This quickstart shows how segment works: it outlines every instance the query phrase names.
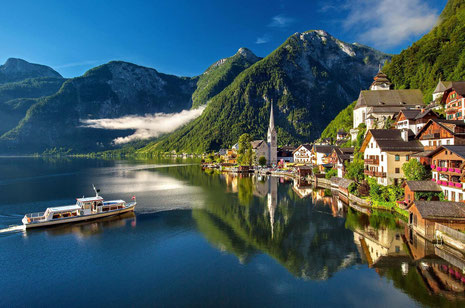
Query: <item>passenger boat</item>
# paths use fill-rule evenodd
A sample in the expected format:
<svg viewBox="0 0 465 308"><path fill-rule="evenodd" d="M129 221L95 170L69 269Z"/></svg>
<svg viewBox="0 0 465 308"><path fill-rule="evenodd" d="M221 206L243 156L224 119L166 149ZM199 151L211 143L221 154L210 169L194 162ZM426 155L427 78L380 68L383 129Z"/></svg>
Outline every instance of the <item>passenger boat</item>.
<svg viewBox="0 0 465 308"><path fill-rule="evenodd" d="M76 199L77 201L75 205L70 205L46 208L45 212L26 214L22 220L23 224L26 228L42 227L75 222L100 218L117 215L133 211L137 203L134 195L131 202L127 203L123 200L118 200L106 201L99 195L99 191L93 186L96 195L95 197L79 198Z"/></svg>

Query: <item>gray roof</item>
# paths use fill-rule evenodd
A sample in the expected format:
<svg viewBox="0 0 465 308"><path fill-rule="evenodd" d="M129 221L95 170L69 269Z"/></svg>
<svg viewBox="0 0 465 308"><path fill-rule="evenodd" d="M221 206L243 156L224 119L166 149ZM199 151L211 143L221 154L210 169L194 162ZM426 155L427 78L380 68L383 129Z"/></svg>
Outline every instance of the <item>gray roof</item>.
<svg viewBox="0 0 465 308"><path fill-rule="evenodd" d="M313 145L315 152L319 153L323 153L327 154L331 153L334 148L336 148L336 146L330 145Z"/></svg>
<svg viewBox="0 0 465 308"><path fill-rule="evenodd" d="M418 192L442 192L442 191L440 187L437 183L430 180L428 181L406 181L406 185L410 188L411 191Z"/></svg>
<svg viewBox="0 0 465 308"><path fill-rule="evenodd" d="M465 81L439 81L433 93L433 94L438 93L444 92L447 90L452 88L457 89L462 89L462 87L465 87Z"/></svg>
<svg viewBox="0 0 465 308"><path fill-rule="evenodd" d="M401 130L393 129L371 129L369 131L375 140L382 151L405 151L420 152L424 151L423 145L417 140L404 141L401 136Z"/></svg>
<svg viewBox="0 0 465 308"><path fill-rule="evenodd" d="M313 150L312 149L312 145L310 144L303 144L301 145L295 149L293 151L294 154L300 147L302 147L308 150L309 151Z"/></svg>
<svg viewBox="0 0 465 308"><path fill-rule="evenodd" d="M413 201L416 207L420 213L423 218L452 219L465 219L465 207L464 203L459 202L443 201Z"/></svg>
<svg viewBox="0 0 465 308"><path fill-rule="evenodd" d="M251 141L252 148L255 149L261 146L263 142L264 143L266 141L262 140L253 140L255 141Z"/></svg>
<svg viewBox="0 0 465 308"><path fill-rule="evenodd" d="M429 153L427 157L431 157L438 153L444 149L448 150L457 155L465 159L465 145L442 145Z"/></svg>
<svg viewBox="0 0 465 308"><path fill-rule="evenodd" d="M369 90L361 91L356 105L354 109L365 106L372 107L386 107L391 106L406 107L411 106L424 105L423 100L423 95L421 91L417 89L405 89L401 90Z"/></svg>

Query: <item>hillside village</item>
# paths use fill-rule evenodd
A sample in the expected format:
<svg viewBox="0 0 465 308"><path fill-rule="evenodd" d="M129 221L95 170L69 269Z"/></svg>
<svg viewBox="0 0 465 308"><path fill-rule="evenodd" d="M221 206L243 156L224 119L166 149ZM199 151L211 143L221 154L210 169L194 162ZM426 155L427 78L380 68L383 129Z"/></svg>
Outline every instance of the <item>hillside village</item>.
<svg viewBox="0 0 465 308"><path fill-rule="evenodd" d="M296 148L287 146L278 148L271 104L269 126L266 140L253 140L245 133L231 149L223 149L206 159L207 166L218 161L220 169L238 172L281 173L293 175L301 180L326 183L369 206L389 209L399 212L407 219L414 230L429 238L434 236L435 222L465 232L465 117L465 81L455 82L439 80L431 101L428 105L424 104L422 91L415 89L403 89L397 90L380 68L369 89L361 91L353 112L353 128L348 132L339 130L335 139L321 139L313 143L302 144Z"/></svg>

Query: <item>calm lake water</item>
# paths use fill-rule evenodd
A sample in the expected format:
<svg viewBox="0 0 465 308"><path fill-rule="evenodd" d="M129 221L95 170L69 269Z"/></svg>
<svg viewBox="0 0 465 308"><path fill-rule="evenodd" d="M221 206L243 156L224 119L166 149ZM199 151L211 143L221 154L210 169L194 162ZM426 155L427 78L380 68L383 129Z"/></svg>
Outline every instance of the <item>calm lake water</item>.
<svg viewBox="0 0 465 308"><path fill-rule="evenodd" d="M0 158L0 307L31 306L199 306L283 306L386 307L439 306L464 307L465 286L459 260L442 257L435 247L410 234L401 222L383 213L375 213L369 217L349 209L335 197L325 197L329 191L318 191L278 178L241 178L218 174L207 174L197 165L187 165L182 162L120 161L83 159ZM25 213L42 211L47 207L74 203L76 197L93 195L91 184L97 185L106 199L129 199L136 193L138 203L135 214L97 221L31 231L5 231L9 226L18 224Z"/></svg>

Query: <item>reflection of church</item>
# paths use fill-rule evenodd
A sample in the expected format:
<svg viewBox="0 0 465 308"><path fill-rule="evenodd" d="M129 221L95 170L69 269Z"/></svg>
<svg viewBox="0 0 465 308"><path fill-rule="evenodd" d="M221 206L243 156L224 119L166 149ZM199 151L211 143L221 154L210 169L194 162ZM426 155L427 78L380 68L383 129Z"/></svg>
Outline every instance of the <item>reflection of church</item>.
<svg viewBox="0 0 465 308"><path fill-rule="evenodd" d="M270 216L271 234L272 239L274 235L275 214L275 211L277 207L278 195L277 197L278 178L276 177L269 177L268 181L267 206L267 208Z"/></svg>

